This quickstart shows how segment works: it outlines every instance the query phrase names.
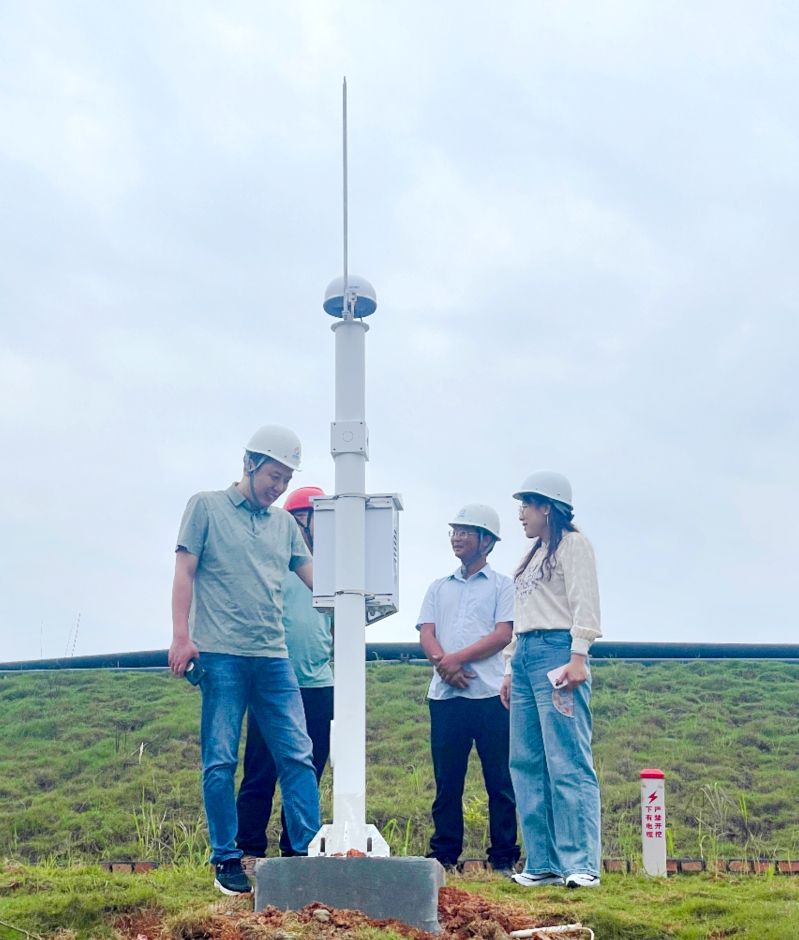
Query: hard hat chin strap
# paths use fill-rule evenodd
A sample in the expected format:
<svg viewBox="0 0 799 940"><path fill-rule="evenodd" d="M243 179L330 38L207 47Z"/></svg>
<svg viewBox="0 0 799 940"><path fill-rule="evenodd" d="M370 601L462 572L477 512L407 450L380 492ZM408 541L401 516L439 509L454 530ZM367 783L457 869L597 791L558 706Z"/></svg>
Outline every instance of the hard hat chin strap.
<svg viewBox="0 0 799 940"><path fill-rule="evenodd" d="M306 519L306 523L302 523L295 512L291 513L300 528L302 532L308 548L313 555L313 546L314 542L310 524L313 517L313 510L302 510L307 513Z"/></svg>
<svg viewBox="0 0 799 940"><path fill-rule="evenodd" d="M485 558L493 549L495 541L490 534L483 532L478 537L478 541L476 549L473 555L467 559L461 559L463 566L467 567L475 562L479 559ZM490 544L484 548L484 539L490 539Z"/></svg>
<svg viewBox="0 0 799 940"><path fill-rule="evenodd" d="M489 555L495 546L496 540L490 533L484 532L480 533L478 543L478 551L481 556L486 557ZM483 547L484 539L490 540L486 548Z"/></svg>
<svg viewBox="0 0 799 940"><path fill-rule="evenodd" d="M248 456L245 460L245 469L247 474L249 494L248 499L253 506L257 507L258 511L262 511L268 508L259 501L255 494L253 480L254 475L261 466L265 463L268 458L264 455L259 455L260 459L256 460L253 456Z"/></svg>

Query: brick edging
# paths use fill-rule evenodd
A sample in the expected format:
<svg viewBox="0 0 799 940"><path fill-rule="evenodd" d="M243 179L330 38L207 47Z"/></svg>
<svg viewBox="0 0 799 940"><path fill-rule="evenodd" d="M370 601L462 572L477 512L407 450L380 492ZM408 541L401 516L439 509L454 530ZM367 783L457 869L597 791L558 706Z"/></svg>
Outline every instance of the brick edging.
<svg viewBox="0 0 799 940"><path fill-rule="evenodd" d="M702 858L667 858L667 874L686 874L710 871L738 874L760 874L769 873L793 875L799 875L799 859L718 859L711 863ZM104 860L99 863L102 868L114 873L144 873L159 867L157 862L144 860L132 861L114 861ZM602 869L609 873L630 873L633 867L628 859L617 858L603 858ZM465 874L488 870L488 863L482 859L469 858L461 861L460 868Z"/></svg>
<svg viewBox="0 0 799 940"><path fill-rule="evenodd" d="M667 874L687 874L708 871L738 874L758 874L769 873L799 875L799 860L779 859L746 859L736 858L716 860L712 863L700 858L667 858ZM602 870L609 873L631 873L632 867L630 860L622 858L603 858L602 863ZM463 859L459 867L465 873L488 870L488 864L484 859Z"/></svg>
<svg viewBox="0 0 799 940"><path fill-rule="evenodd" d="M101 868L113 873L144 873L159 867L158 863L154 861L138 860L129 860L125 861L113 860L104 860L99 863Z"/></svg>
<svg viewBox="0 0 799 940"><path fill-rule="evenodd" d="M789 874L799 874L799 860L777 859L743 859L739 858L708 860L697 858L667 858L667 874L686 874L707 871L740 874L762 874L766 873ZM630 872L631 865L628 859L606 858L603 861L603 869L607 872Z"/></svg>

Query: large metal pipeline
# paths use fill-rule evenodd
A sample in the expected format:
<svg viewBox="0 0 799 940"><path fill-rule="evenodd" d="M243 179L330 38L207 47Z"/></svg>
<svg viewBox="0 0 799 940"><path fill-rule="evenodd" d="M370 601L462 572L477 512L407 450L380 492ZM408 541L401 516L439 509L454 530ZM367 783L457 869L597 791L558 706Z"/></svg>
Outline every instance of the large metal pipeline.
<svg viewBox="0 0 799 940"><path fill-rule="evenodd" d="M595 660L616 659L630 661L688 660L760 660L799 661L799 644L662 643L648 642L596 642L591 649L591 658ZM0 663L0 672L76 669L159 669L167 667L167 649L129 652ZM366 661L408 662L425 661L420 645L416 643L366 643Z"/></svg>

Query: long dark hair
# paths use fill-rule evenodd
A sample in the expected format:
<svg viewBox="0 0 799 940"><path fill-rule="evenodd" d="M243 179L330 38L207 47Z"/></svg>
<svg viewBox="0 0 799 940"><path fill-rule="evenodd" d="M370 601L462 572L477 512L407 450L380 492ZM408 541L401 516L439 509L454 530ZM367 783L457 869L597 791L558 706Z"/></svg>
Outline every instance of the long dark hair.
<svg viewBox="0 0 799 940"><path fill-rule="evenodd" d="M523 497L523 502L533 505L540 509L549 505L549 512L547 516L549 538L547 544L547 552L541 566L540 580L550 580L555 563L554 557L562 539L564 532L574 532L579 531L572 521L573 514L571 508L566 504L537 495L530 494ZM521 562L514 575L515 580L519 578L527 568L533 556L540 546L541 538L536 538L530 550Z"/></svg>

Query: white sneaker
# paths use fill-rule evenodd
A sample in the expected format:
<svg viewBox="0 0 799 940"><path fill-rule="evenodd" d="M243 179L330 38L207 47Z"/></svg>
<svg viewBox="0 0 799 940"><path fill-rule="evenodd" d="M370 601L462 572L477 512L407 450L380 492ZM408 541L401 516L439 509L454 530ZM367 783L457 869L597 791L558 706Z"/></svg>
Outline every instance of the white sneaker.
<svg viewBox="0 0 799 940"><path fill-rule="evenodd" d="M512 880L517 884L524 887L539 887L557 885L564 885L564 878L554 873L547 873L533 874L525 872L521 872L513 875Z"/></svg>
<svg viewBox="0 0 799 940"><path fill-rule="evenodd" d="M567 876L566 881L566 888L573 888L584 887L588 888L597 887L600 885L600 879L598 876L582 872L578 872Z"/></svg>

